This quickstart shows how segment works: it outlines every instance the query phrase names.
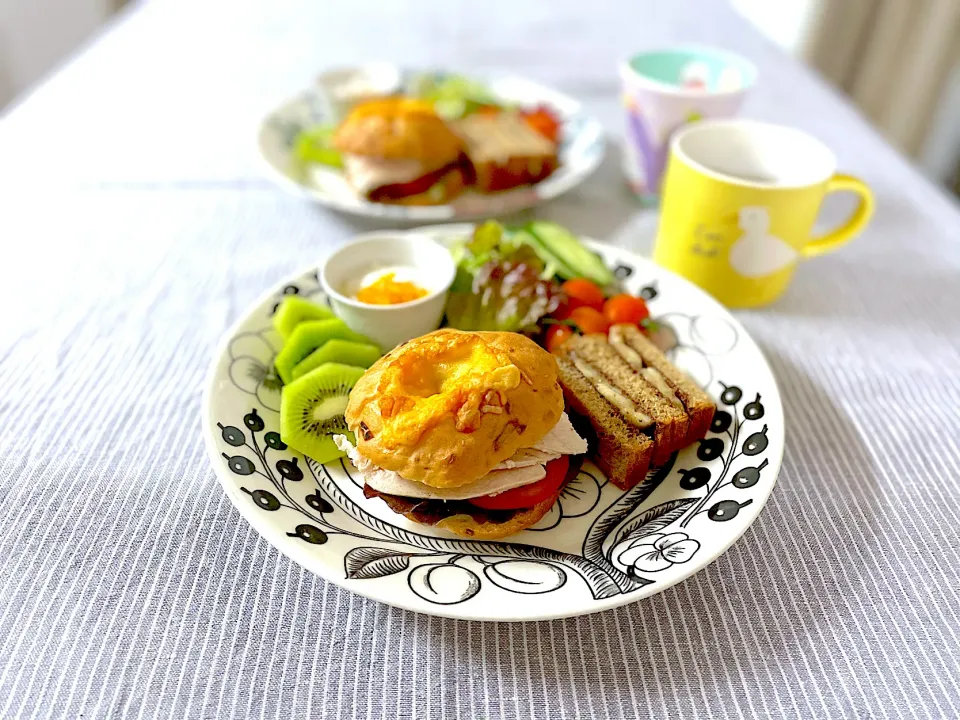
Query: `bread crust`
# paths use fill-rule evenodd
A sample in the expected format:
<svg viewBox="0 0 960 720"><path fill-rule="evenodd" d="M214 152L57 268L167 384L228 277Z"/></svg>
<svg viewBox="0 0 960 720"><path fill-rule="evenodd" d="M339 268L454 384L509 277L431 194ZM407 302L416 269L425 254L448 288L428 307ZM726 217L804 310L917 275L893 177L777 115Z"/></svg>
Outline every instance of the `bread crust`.
<svg viewBox="0 0 960 720"><path fill-rule="evenodd" d="M682 402L689 417L689 426L687 434L683 441L684 446L703 438L709 430L716 408L714 400L685 373L670 362L660 349L635 326L629 325L617 325L627 344L640 354L646 364L660 372L675 391Z"/></svg>
<svg viewBox="0 0 960 720"><path fill-rule="evenodd" d="M654 445L653 441L630 425L611 409L608 403L566 357L558 358L559 374L567 402L574 415L586 419L592 428L596 443L592 454L594 461L612 483L620 489L628 490L644 479L651 463Z"/></svg>
<svg viewBox="0 0 960 720"><path fill-rule="evenodd" d="M535 444L560 421L564 405L555 358L522 334L502 332L471 332L443 329L415 339L391 351L375 363L353 387L345 414L348 427L356 434L358 451L379 467L399 473L402 477L440 488L458 487L476 481L518 450Z"/></svg>
<svg viewBox="0 0 960 720"><path fill-rule="evenodd" d="M574 353L581 359L590 363L614 385L626 393L642 411L654 420L654 437L655 445L652 462L655 467L664 464L675 451L689 444L686 440L689 429L689 420L685 410L679 409L665 398L640 375L625 362L604 337L595 335L579 335L571 338L563 347L562 351L565 355Z"/></svg>
<svg viewBox="0 0 960 720"><path fill-rule="evenodd" d="M502 538L519 532L530 527L536 523L549 512L550 508L557 502L565 484L557 492L531 508L523 510L515 515L508 521L500 523L479 523L468 515L456 515L438 522L436 526L460 536L481 540L490 540Z"/></svg>
<svg viewBox="0 0 960 720"><path fill-rule="evenodd" d="M423 163L425 172L441 167L457 159L463 149L463 142L436 113L429 103L404 97L391 97L364 102L355 107L337 129L333 137L333 145L339 152L390 160L414 159Z"/></svg>

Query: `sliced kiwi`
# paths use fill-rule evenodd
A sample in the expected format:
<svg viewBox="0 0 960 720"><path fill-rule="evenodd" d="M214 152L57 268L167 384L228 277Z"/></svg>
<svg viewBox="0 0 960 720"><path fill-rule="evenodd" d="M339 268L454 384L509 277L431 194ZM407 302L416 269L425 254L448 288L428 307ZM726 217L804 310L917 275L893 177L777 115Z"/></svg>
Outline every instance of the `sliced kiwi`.
<svg viewBox="0 0 960 720"><path fill-rule="evenodd" d="M280 428L281 439L291 447L322 464L329 462L344 455L333 442L332 434L350 434L347 430L344 414L348 402L349 392L365 371L363 368L328 362L282 388Z"/></svg>
<svg viewBox="0 0 960 720"><path fill-rule="evenodd" d="M282 348L275 358L275 363L278 373L285 384L294 381L293 368L315 350L331 339L338 339L370 343L367 338L349 329L342 320L334 318L323 320L301 322L297 325L290 336L286 340Z"/></svg>
<svg viewBox="0 0 960 720"><path fill-rule="evenodd" d="M305 321L330 319L334 318L333 312L328 308L306 300L296 295L287 295L279 305L273 317L274 327L285 341L290 336L297 325Z"/></svg>
<svg viewBox="0 0 960 720"><path fill-rule="evenodd" d="M326 363L338 363L356 367L369 368L381 355L379 348L373 344L361 343L347 340L331 339L314 351L292 369L292 376L295 380Z"/></svg>

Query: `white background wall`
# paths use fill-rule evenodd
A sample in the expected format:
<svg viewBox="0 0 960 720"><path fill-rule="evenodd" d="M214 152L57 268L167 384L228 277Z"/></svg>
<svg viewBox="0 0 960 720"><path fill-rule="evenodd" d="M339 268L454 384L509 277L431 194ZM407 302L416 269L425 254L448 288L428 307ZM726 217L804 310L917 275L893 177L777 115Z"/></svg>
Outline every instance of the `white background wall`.
<svg viewBox="0 0 960 720"><path fill-rule="evenodd" d="M115 0L0 0L0 109L14 97L37 81L88 38L112 12Z"/></svg>
<svg viewBox="0 0 960 720"><path fill-rule="evenodd" d="M769 38L794 55L799 54L804 39L810 28L810 23L822 0L731 0L731 5L747 18Z"/></svg>

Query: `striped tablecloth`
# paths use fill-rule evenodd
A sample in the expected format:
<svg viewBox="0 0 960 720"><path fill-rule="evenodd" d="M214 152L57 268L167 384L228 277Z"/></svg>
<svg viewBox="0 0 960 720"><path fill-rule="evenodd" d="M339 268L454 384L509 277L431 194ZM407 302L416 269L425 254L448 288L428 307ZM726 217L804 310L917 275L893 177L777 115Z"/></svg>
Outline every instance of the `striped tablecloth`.
<svg viewBox="0 0 960 720"><path fill-rule="evenodd" d="M0 294L0 718L322 718L741 717L957 718L960 705L960 211L875 134L837 94L762 39L721 2L632 3L559 1L203 2L164 0L134 7L0 121ZM694 40L736 49L758 63L762 80L744 110L748 115L799 125L836 149L843 168L869 180L879 198L876 219L867 233L846 250L803 266L787 296L774 307L738 315L765 351L780 383L788 424L786 453L778 487L764 513L735 547L701 573L653 598L594 616L518 626L440 620L378 605L327 584L281 557L242 521L217 484L200 435L200 399L206 369L220 335L266 287L366 226L282 194L262 179L253 144L258 117L324 66L378 58L418 65L517 71L571 92L620 134L616 61L633 49ZM638 211L623 187L613 156L584 188L541 209L542 215L598 237L646 252L655 219Z"/></svg>

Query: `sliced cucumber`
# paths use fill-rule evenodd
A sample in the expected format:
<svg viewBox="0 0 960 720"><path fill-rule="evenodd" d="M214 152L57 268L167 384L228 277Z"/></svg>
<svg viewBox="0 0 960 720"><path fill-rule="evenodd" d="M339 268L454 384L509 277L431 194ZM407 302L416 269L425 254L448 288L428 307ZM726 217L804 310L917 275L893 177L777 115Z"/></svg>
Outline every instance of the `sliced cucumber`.
<svg viewBox="0 0 960 720"><path fill-rule="evenodd" d="M519 244L524 244L530 246L541 260L542 260L547 268L552 268L554 274L564 279L568 279L578 277L578 273L558 256L535 234L526 230L520 230L515 233L514 238Z"/></svg>
<svg viewBox="0 0 960 720"><path fill-rule="evenodd" d="M548 264L551 259L556 259L557 273L566 279L577 277L584 277L603 287L612 284L616 278L600 257L582 244L577 237L561 226L550 222L537 221L529 224L526 229L527 233L539 240L539 245L533 244L534 249L541 255L541 245L547 254L541 256ZM565 273L569 270L570 274Z"/></svg>

